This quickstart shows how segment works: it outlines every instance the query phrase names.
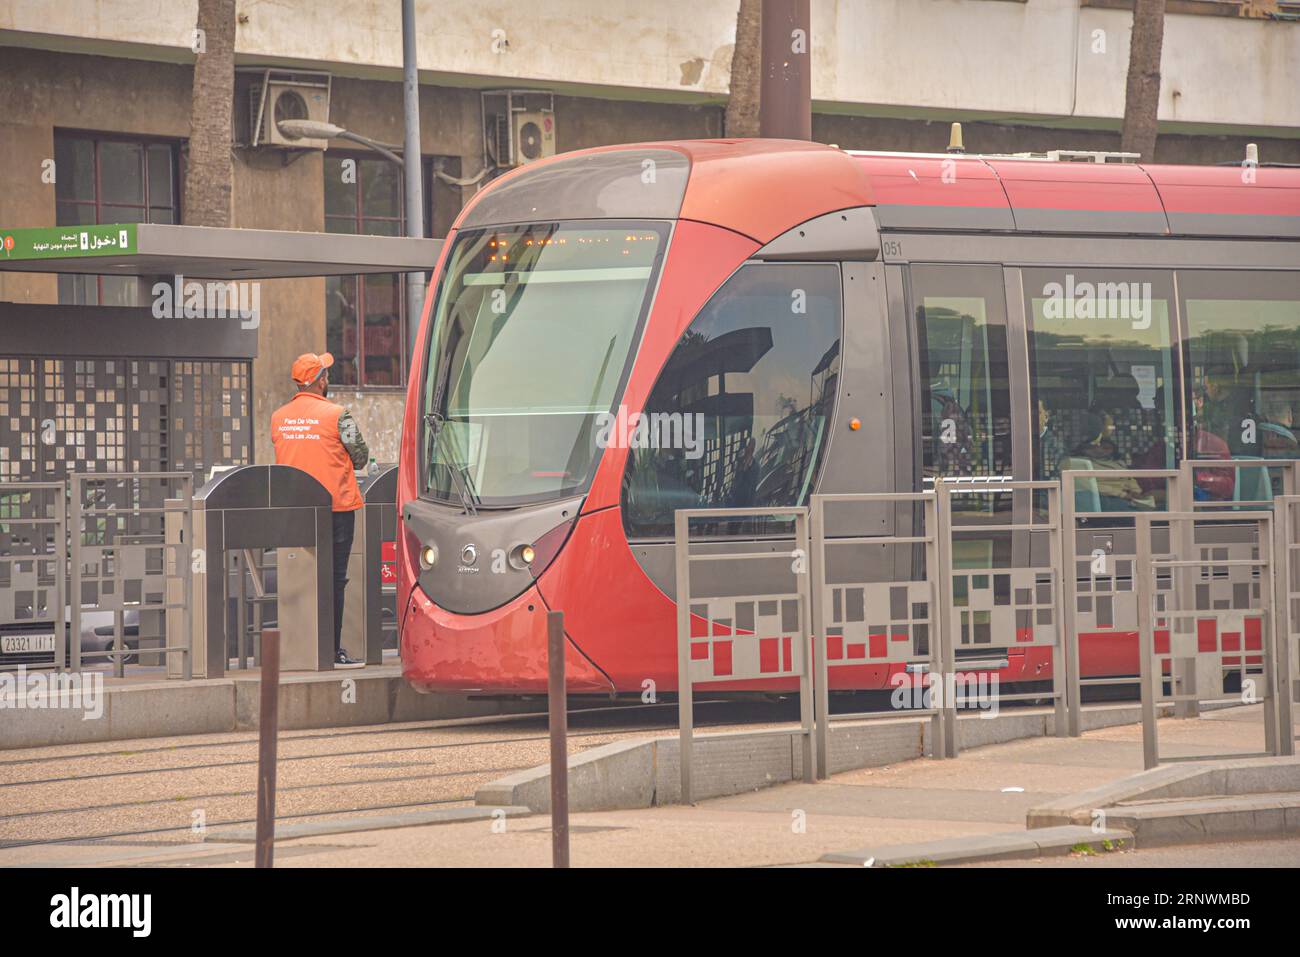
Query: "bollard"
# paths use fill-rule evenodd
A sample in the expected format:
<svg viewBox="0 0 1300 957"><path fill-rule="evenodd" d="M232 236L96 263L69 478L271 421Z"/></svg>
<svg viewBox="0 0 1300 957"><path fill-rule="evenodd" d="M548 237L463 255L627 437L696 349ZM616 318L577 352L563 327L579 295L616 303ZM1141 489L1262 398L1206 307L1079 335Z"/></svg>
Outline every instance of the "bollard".
<svg viewBox="0 0 1300 957"><path fill-rule="evenodd" d="M569 835L567 767L567 709L563 612L552 611L547 614L548 648L548 692L549 714L552 839L553 868L569 868Z"/></svg>
<svg viewBox="0 0 1300 957"><path fill-rule="evenodd" d="M280 636L278 630L263 630L261 640L261 659L258 772L255 867L268 868L273 866L278 718L278 689L280 658Z"/></svg>

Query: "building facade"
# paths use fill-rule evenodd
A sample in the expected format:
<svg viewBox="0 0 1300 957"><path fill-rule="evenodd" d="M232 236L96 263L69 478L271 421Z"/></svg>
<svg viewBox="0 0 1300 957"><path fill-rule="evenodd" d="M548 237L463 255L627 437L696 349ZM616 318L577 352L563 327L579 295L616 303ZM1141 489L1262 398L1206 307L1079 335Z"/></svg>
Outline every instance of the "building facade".
<svg viewBox="0 0 1300 957"><path fill-rule="evenodd" d="M544 4L458 0L417 3L426 233L441 237L478 186L534 149L573 150L610 143L722 136L738 1L549 0ZM931 151L946 147L950 121L960 120L973 153L1119 148L1132 0L812 0L814 139L856 149ZM57 4L0 0L0 225L16 228L94 223L187 221L183 185L190 120L197 4L192 0L65 0ZM239 0L237 15L233 227L401 235L404 228L401 171L378 153L337 139L325 149L266 143L268 90L275 84L327 90L327 121L382 143L403 142L399 4ZM1194 163L1240 162L1247 142L1259 143L1261 160L1300 163L1300 5L1262 0L1171 0L1166 26L1157 162ZM333 393L354 411L379 461L395 461L409 355L402 276L270 280L261 284L258 352L250 385L253 459L270 461L269 414L293 391L286 371L297 353L329 349L339 358ZM147 305L145 289L122 278L0 273L0 302ZM507 114L504 97L484 91L523 91ZM540 141L517 118L546 124Z"/></svg>

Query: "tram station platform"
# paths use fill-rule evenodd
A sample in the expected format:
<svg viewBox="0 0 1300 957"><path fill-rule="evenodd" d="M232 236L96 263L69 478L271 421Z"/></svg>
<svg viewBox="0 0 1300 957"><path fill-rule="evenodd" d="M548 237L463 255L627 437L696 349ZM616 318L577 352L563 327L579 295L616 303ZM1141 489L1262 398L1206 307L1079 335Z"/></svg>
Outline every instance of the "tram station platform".
<svg viewBox="0 0 1300 957"><path fill-rule="evenodd" d="M0 750L111 741L256 730L259 716L260 668L231 670L222 678L168 681L165 669L133 666L124 677L114 677L110 671L87 672L102 675L101 693L83 695L80 707L5 707L0 725ZM545 702L476 699L461 695L417 693L403 680L400 661L392 654L384 664L352 670L281 673L279 697L279 725L282 730L321 729L415 721L525 713L545 710Z"/></svg>

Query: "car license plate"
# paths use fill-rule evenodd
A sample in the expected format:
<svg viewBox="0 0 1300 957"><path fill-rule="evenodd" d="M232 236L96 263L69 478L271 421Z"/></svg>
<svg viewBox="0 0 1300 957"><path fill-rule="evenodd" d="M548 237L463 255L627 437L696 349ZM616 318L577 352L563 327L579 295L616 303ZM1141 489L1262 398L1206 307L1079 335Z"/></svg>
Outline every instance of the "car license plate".
<svg viewBox="0 0 1300 957"><path fill-rule="evenodd" d="M28 634L0 636L0 654L54 653L55 648L55 636L52 632L48 634Z"/></svg>

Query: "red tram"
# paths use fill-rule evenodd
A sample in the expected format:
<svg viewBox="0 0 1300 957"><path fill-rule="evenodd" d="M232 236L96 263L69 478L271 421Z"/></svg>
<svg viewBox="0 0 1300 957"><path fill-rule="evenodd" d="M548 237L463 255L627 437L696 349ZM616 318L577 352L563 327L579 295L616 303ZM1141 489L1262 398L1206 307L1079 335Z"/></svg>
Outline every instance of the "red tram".
<svg viewBox="0 0 1300 957"><path fill-rule="evenodd" d="M511 695L545 690L546 611L565 611L571 693L640 693L648 679L668 693L676 688L673 514L678 508L794 506L817 492L919 491L934 475L1053 480L1065 468L1170 468L1187 457L1297 457L1300 420L1300 169L1187 167L1034 158L855 153L804 142L757 140L654 143L588 150L530 164L483 188L455 222L434 275L410 379L400 461L398 554L400 643L405 676L418 690ZM1136 636L1103 628L1080 638L1084 677L1136 674ZM1048 649L1009 649L1001 682L1039 681L1051 675ZM892 665L864 663L833 669L833 689L888 689ZM1142 482L1097 482L1105 509L1150 507ZM1228 469L1204 473L1196 496L1243 497ZM1100 290L1124 307L1120 323L1082 306ZM1232 426L1244 408L1259 422L1248 436Z"/></svg>

